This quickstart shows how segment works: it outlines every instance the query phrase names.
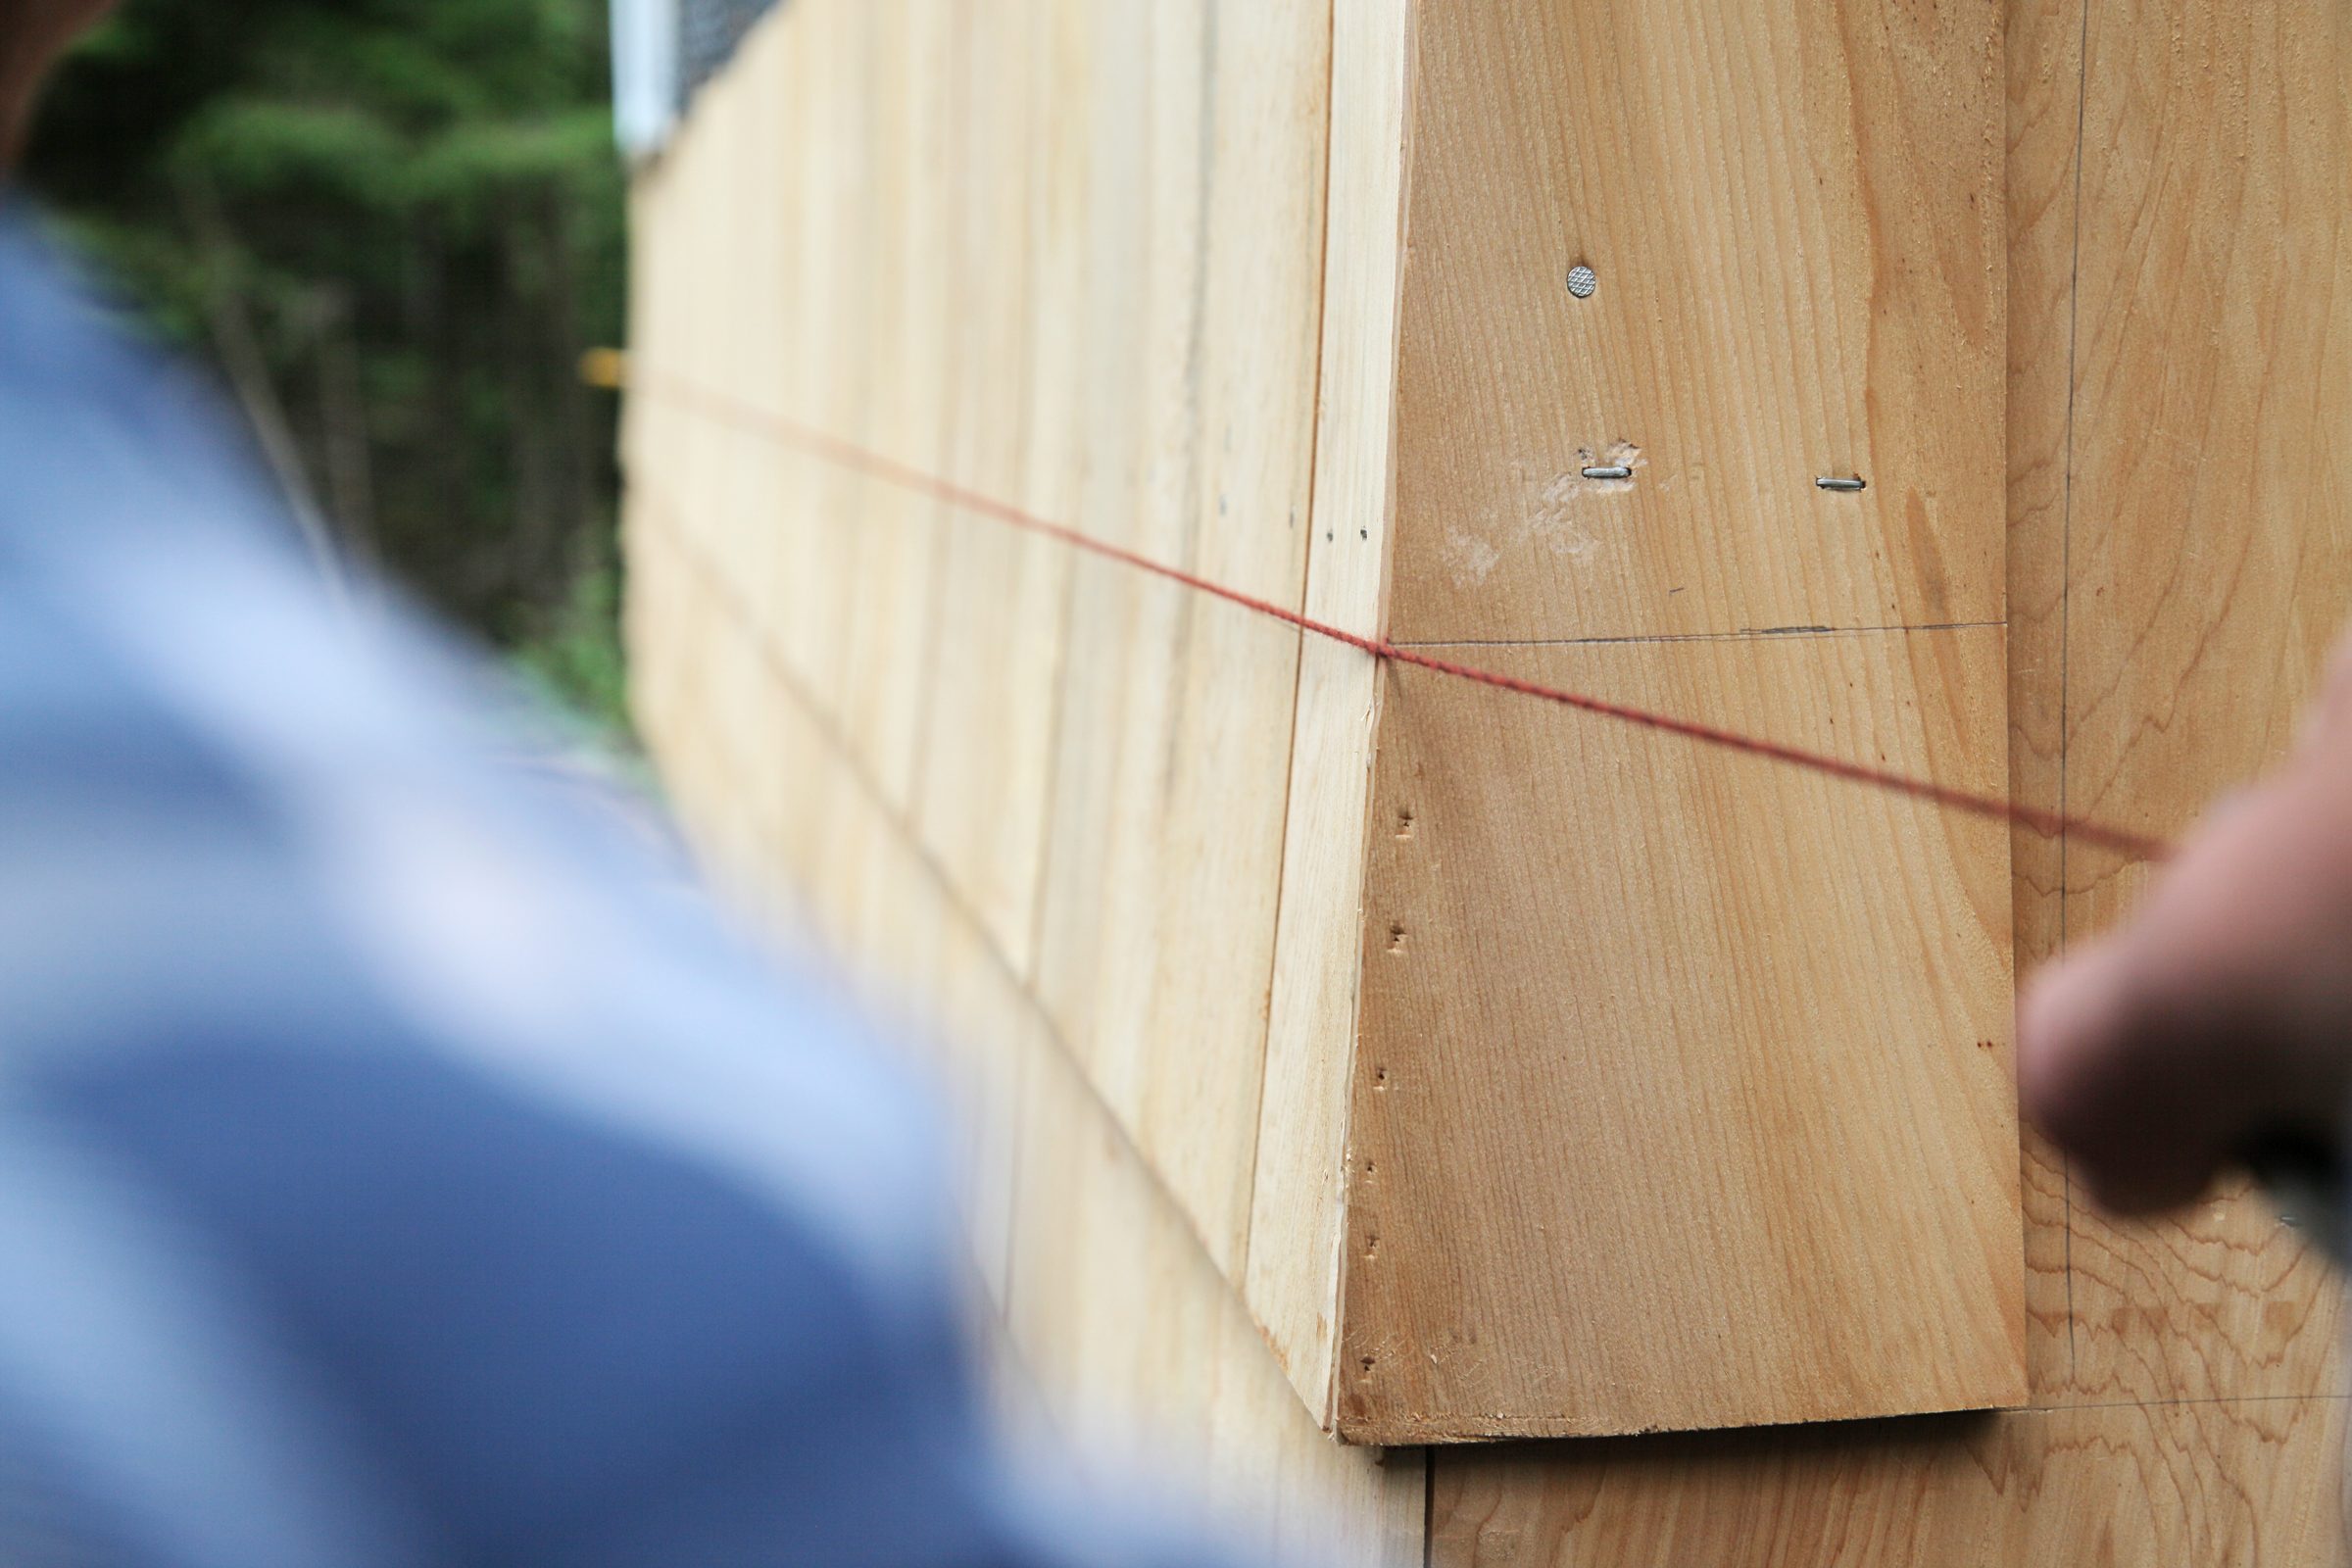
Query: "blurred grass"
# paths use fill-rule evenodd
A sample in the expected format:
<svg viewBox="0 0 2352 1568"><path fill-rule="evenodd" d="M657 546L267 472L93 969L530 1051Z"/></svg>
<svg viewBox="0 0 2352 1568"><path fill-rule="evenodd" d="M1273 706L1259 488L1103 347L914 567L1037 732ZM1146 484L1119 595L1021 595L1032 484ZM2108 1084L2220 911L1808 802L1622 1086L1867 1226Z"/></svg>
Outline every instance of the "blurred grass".
<svg viewBox="0 0 2352 1568"><path fill-rule="evenodd" d="M634 746L627 703L627 671L620 632L621 581L617 568L602 566L579 573L558 612L534 635L521 640L510 657L526 683L549 699L598 727L613 740Z"/></svg>

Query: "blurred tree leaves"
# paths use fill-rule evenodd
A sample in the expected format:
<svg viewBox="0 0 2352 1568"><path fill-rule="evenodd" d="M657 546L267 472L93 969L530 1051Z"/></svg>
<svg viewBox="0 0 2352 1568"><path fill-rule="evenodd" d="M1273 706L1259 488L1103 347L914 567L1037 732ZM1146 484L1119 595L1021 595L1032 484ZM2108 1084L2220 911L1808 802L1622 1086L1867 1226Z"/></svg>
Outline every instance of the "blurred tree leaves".
<svg viewBox="0 0 2352 1568"><path fill-rule="evenodd" d="M566 670L597 670L573 696L603 708L614 701L612 661L582 650L614 597L612 410L574 373L582 349L619 340L623 304L622 177L611 136L605 9L600 0L128 0L71 59L41 112L25 176L64 226L114 274L156 332L218 363L290 486L305 493L355 554L372 556L457 616L512 646L567 650L533 662L561 683Z"/></svg>

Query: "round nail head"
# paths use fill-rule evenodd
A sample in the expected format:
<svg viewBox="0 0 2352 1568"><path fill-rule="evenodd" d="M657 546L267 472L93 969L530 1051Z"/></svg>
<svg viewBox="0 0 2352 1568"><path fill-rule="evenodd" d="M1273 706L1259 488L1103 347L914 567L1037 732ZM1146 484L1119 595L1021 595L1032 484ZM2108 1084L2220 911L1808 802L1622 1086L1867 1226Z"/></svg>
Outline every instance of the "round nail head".
<svg viewBox="0 0 2352 1568"><path fill-rule="evenodd" d="M1573 297L1580 299L1590 299L1597 290L1597 275L1590 266L1580 264L1572 268L1568 275L1567 286Z"/></svg>

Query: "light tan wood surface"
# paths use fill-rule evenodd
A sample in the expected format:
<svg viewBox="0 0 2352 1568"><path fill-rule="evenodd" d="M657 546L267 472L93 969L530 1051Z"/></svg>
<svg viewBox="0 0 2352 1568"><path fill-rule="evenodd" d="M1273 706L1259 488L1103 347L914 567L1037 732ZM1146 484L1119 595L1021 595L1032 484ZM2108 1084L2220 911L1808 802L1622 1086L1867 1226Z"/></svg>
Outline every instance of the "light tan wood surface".
<svg viewBox="0 0 2352 1568"><path fill-rule="evenodd" d="M1066 381L1075 406L1063 416L1079 491L1041 514L1254 595L1295 607L1303 593L1313 468L1331 20L1311 7L1237 4L1077 6L1094 26L1127 19L1050 97L1100 106L1060 139L1087 147L1097 169L1069 222L1091 247L1081 271L1045 297L1072 312L1084 367ZM1183 1201L1219 1267L1238 1280L1247 1250L1298 675L1297 631L1115 563L1083 561L1062 609L1071 639L1059 694L1056 768L1048 790L1054 825L1044 860L1037 990L1098 1085Z"/></svg>
<svg viewBox="0 0 2352 1568"><path fill-rule="evenodd" d="M1100 1471L1208 1498L1213 1519L1267 1560L1419 1561L1425 1490L1416 1457L1342 1449L1325 1437L1238 1296L1253 1203L1335 1234L1339 1153L1296 1167L1333 1205L1321 1214L1254 1161L1292 773L1353 782L1354 805L1315 917L1342 930L1341 986L1350 993L1369 718L1318 728L1293 761L1298 636L809 458L762 421L781 414L1118 542L1295 605L1307 590L1322 326L1331 18L1315 8L1039 0L991 7L804 0L769 19L699 99L675 146L639 180L637 364L692 385L694 398L639 394L628 409L630 627L639 723L705 858L770 926L832 956L943 1077L963 1129L956 1158L974 1274L1000 1321L1007 1389ZM1322 470L1350 504L1385 487L1386 354L1372 356L1353 436L1334 439ZM1358 535L1315 575L1326 612L1376 620L1379 546ZM1399 150L1389 146L1388 251L1330 263L1394 278ZM1377 186L1382 153L1358 141L1350 178ZM1371 689L1370 661L1313 675ZM1293 1098L1343 1092L1328 1078L1283 1081ZM1355 318L1382 310L1373 280Z"/></svg>
<svg viewBox="0 0 2352 1568"><path fill-rule="evenodd" d="M2186 1564L2255 1568L2334 1562L2343 1517L2335 1459L2344 1429L2342 1401L2103 1407L1866 1423L1779 1434L1768 1446L1733 1435L1446 1451L1433 1483L1431 1562L1486 1568L2166 1568Z"/></svg>
<svg viewBox="0 0 2352 1568"><path fill-rule="evenodd" d="M2352 415L2341 368L2352 342L2340 231L2352 202L2344 16L2319 0L2245 9L2172 0L2152 9L2071 0L2010 0L2009 26L2011 769L2018 798L2170 834L2279 754L2352 597L2342 458L2329 433ZM1433 1563L1690 1563L2019 1568L2058 1562L2331 1568L2345 1560L2340 1286L2242 1185L2175 1220L2121 1226L2094 1213L2047 1151L2032 1147L2025 1163L2034 1403L2027 1413L1701 1439L1445 1451L1434 1473ZM2014 837L2016 951L2030 968L2128 910L2147 872L2022 830Z"/></svg>
<svg viewBox="0 0 2352 1568"><path fill-rule="evenodd" d="M1316 1560L1404 1568L1422 1562L1426 1484L1418 1453L1341 1448L1321 1432L1154 1170L1143 1159L941 864L923 853L904 812L789 667L773 629L658 512L648 511L637 533L635 562L648 613L686 616L700 629L697 672L735 700L757 704L797 769L825 781L831 843L861 849L855 879L828 879L773 836L749 835L735 862L749 886L804 890L770 914L796 939L858 956L852 971L865 1001L954 1092L964 1136L956 1157L965 1231L1005 1397L1053 1455L1128 1506L1153 1496L1256 1561ZM688 710L665 710L658 743L690 748L700 763L681 805L699 821L715 820L765 777L766 760L738 755L739 781L716 769L719 755ZM873 945L856 922L878 917L896 941Z"/></svg>
<svg viewBox="0 0 2352 1568"><path fill-rule="evenodd" d="M2009 265L2008 542L2011 795L2016 801L2054 810L2063 805L2065 529L2070 496L2071 373L2082 25L2081 0L2009 0L2007 36ZM2056 1157L2029 1130L2021 1179L2027 1229L2028 1377L2038 1395L2068 1363L2066 1172ZM2022 977L2058 950L2062 927L2063 841L2045 833L2021 827L2012 834L2014 944Z"/></svg>
<svg viewBox="0 0 2352 1568"><path fill-rule="evenodd" d="M1384 702L1365 919L1365 978L1350 1191L1341 1430L1363 1441L1644 1431L2019 1403L2023 1397L2023 1312L2004 829L1914 803L1860 797L1841 783L1399 668ZM1792 743L1852 753L1977 790L2000 788L2003 666L1999 629L1489 650L1508 673Z"/></svg>
<svg viewBox="0 0 2352 1568"><path fill-rule="evenodd" d="M2352 462L2341 436L2352 417L2352 17L2319 0L2248 8L2172 0L2162 28L2108 5L2090 5L2086 28L2073 387L2072 493L2062 619L2066 799L2076 808L2169 833L2186 827L2206 803L2280 758L2352 605ZM2072 1202L2070 1397L2157 1399L2306 1394L2330 1384L2340 1331L2336 1287L2258 1198L2232 1197L2161 1226L2115 1227ZM2065 858L2063 928L2070 941L2112 922L2137 898L2147 873L2076 846Z"/></svg>
<svg viewBox="0 0 2352 1568"><path fill-rule="evenodd" d="M1375 752L1337 1411L1340 1432L1369 1442L1686 1429L2014 1404L2026 1395L2018 1137L2010 1067L2009 844L2000 829L1406 670L1387 680ZM1992 793L2005 787L1999 7L1854 16L1805 3L1736 12L1659 3L1480 5L1445 0L1418 7L1396 411L1397 495L1390 635L1532 680ZM1834 495L1816 477L1860 472L1871 489ZM1590 299L1565 286L1576 263L1599 276ZM1615 463L1630 479L1585 479L1580 466Z"/></svg>
<svg viewBox="0 0 2352 1568"><path fill-rule="evenodd" d="M943 338L916 352L909 382L946 401L938 449L909 455L918 466L1040 511L1066 507L1075 479L1057 444L1076 361L1066 297L1078 235L1040 223L1040 215L1074 197L1080 175L1074 149L1045 134L1036 117L1058 102L1049 79L1064 17L1025 0L987 9L950 8L945 80L908 81L907 91L944 97L944 147L956 164L943 185L950 296ZM1019 965L1031 962L1060 669L1068 653L1063 610L1072 564L1065 548L1009 530L975 525L948 510L935 532L934 588L920 624L923 697L914 818L922 840L983 920L993 941ZM806 525L841 550L880 487L808 459L846 488L804 510ZM821 398L824 385L862 373L828 360L821 318L796 357L816 388L783 410L827 432L840 432ZM846 273L869 269L875 253L821 213L800 229L807 248L834 252ZM840 606L851 602L858 583L820 553L809 563L806 591ZM868 137L808 138L807 157L832 167L856 167ZM820 32L802 54L811 74L841 70ZM820 98L852 98L859 90L839 76L802 89ZM773 393L755 381L745 394L771 408ZM882 432L883 450L893 450L898 432Z"/></svg>
<svg viewBox="0 0 2352 1568"><path fill-rule="evenodd" d="M641 199L658 231L628 446L639 510L762 639L759 670L651 590L635 610L649 734L706 844L783 919L788 885L852 954L907 943L880 866L899 831L955 895L1250 1309L1311 1414L1358 1438L1606 1430L1911 1410L2006 1397L2015 1383L2015 1291L1984 1275L2013 1198L1967 1170L1916 1168L1880 1211L1774 1244L1726 1248L1686 1192L1668 1194L1610 1259L1653 1284L1610 1302L1595 1271L1540 1271L1546 1290L1500 1307L1530 1277L1509 1233L1455 1223L1463 1188L1421 1218L1451 1237L1432 1275L1348 1284L1349 1116L1359 1089L1358 997L1382 677L1374 661L1265 619L831 462L777 433L787 420L1280 605L1377 635L1397 530L1397 456L1449 437L1403 396L1403 378L1480 357L1433 318L1407 342L1416 287L1489 285L1413 260L1411 192L1458 173L1458 141L1425 136L1429 93L1471 85L1423 62L1494 41L1469 11L1035 0L965 9L907 2L861 9L820 5L769 24L705 97ZM1803 1339L1829 1282L1888 1283L1867 1255L1797 1281L1804 1252L1876 1237L1961 1249L1942 1296L1881 1290L1919 1322L1881 1351L1779 1360L1708 1395L1705 1362L1661 1379L1623 1357L1591 1379L1556 1375L1559 1325L1666 1314L1703 1335L1741 1294L1785 1307L1763 1334L1783 1348ZM1786 712L1813 743L1997 784L1997 746L1946 747L1936 714L1997 688L1998 638L1953 633L1972 653L1881 662L1867 679L1724 647L1624 651L1603 665L1759 671L1826 686ZM1584 1043L1641 1041L1683 1061L1649 1087L1697 1104L1784 1072L1757 1103L1776 1116L1843 1058L1814 1050L1860 1015L1842 980L1833 1023L1782 1031L1803 979L1746 1012L1712 1000L1591 1014ZM1810 977L1869 975L1890 956L1873 922L1895 911L1935 927L2001 882L1999 835L1977 832L1878 874L1842 861L1877 892L1812 935ZM1983 941L1890 980L1880 1012L1958 1024L1974 1072L1995 1074L2005 1042L1998 943ZM1387 1391L1344 1356L1460 1318L1489 1336L1456 1377ZM1779 889L1709 928L1724 974L1767 973L1786 956L1769 933ZM1627 906L1707 867L1642 864L1666 840L1633 840L1578 897ZM1671 809L1709 812L1723 863L1744 865L1749 842L1724 823L1780 803L1710 770ZM781 682L855 772L815 767L754 699ZM1921 1114L1969 1118L1925 1136L1954 1148L2006 1134L1931 1068ZM1946 366L1945 423L1984 432L1998 419L1964 356ZM1871 306L1882 337L1940 329L1912 292L1884 289ZM1521 1333L1545 1348L1507 1394L1478 1365L1516 1362ZM1937 37L1936 71L1968 85L1966 28ZM1513 820L1481 798L1455 813L1488 844ZM1770 171L1745 170L1699 193L1736 209ZM1877 380L1860 397L1908 431L1918 411ZM1751 1155L1805 1118L1724 1128ZM1912 1199L1953 1179L1962 1198L1933 1221ZM853 783L890 808L879 828L842 804ZM1468 1277L1475 1307L1428 1315L1433 1298ZM1536 926L1559 925L1566 883L1525 911ZM1553 1125L1537 1095L1515 1107L1522 1136ZM1835 1362L1842 1382L1798 1396L1788 1386ZM1644 954L1593 942L1588 959L1638 966ZM1941 1341L1966 1347L1953 1367L1917 1353ZM1997 290L1979 277L1978 318L1997 319ZM1856 842L1921 849L1907 828ZM1615 1179L1597 1155L1571 1174Z"/></svg>
<svg viewBox="0 0 2352 1568"><path fill-rule="evenodd" d="M1024 1140L1009 1304L1010 1336L1055 1410L1069 1412L1063 1437L1110 1477L1142 1492L1190 1488L1250 1526L1252 1544L1266 1561L1417 1565L1423 1552L1426 1482L1419 1452L1342 1448L1328 1441L1290 1387L1238 1298L1226 1288L1125 1140L1118 1137L1066 1058L1045 1049L1033 1054L1023 1110L1030 1124L1057 1131Z"/></svg>
<svg viewBox="0 0 2352 1568"><path fill-rule="evenodd" d="M1398 382L1400 509L1391 631L1399 641L1514 640L1999 621L2002 617L2000 10L1996 0L1922 8L1781 0L1728 7L1705 0L1427 0L1419 9L1410 236ZM1850 496L1816 489L1820 475L1861 475L1872 488ZM1597 292L1580 301L1564 285L1575 264L1595 270ZM1623 463L1631 481L1584 479L1584 466Z"/></svg>
<svg viewBox="0 0 2352 1568"><path fill-rule="evenodd" d="M796 0L766 21L638 186L636 353L723 392L1370 633L1394 574L1398 636L1705 639L1463 653L1706 715L1750 703L1835 751L2015 789L2021 799L2168 831L2278 750L2352 590L2343 535L2345 26L2323 2L2009 3L2009 757L1961 740L1998 675L1997 624L1940 632L1928 669L1914 634L1741 641L1723 634L1799 626L2000 620L1998 563L1969 522L1999 502L1998 426L1968 418L2001 336L1999 246L1984 244L1985 13L1786 4L1753 16L1684 6L1320 5ZM1273 676L1242 675L1268 628L1172 609L1164 593L780 447L747 422L639 395L629 406L631 636L640 720L699 848L773 927L852 959L876 1005L929 1042L970 1128L957 1155L976 1281L1004 1315L1007 1384L1106 1453L1155 1427L1167 1479L1208 1487L1260 1550L1398 1562L1984 1564L2337 1561L2337 1292L2257 1199L2234 1196L2180 1222L2121 1229L2092 1216L2043 1151L2024 1157L2027 1414L1436 1451L1426 1544L1419 1465L1332 1447L1317 1416L1373 1436L1358 1345L1392 1377L1378 1420L1517 1389L1606 1411L1626 1389L1580 1387L1631 1342L1551 1298L1562 1331L1534 1355L1413 1336L1532 1318L1542 1291L1600 1265L1561 1240L1602 1210L1498 1177L1514 1149L1589 1158L1559 1053L1501 1037L1643 1035L1665 988L1520 993L1483 978L1495 956L1548 974L1561 887L1635 933L1633 964L1678 964L1709 1030L1667 1035L1673 1071L1753 1066L1756 1018L1723 999L1813 997L1821 1017L1861 1015L1865 987L1775 911L1792 890L1828 902L1888 1017L1977 1018L1986 951L1924 933L2000 921L1998 851L1964 824L1633 736L1568 740L1567 714L1482 721L1483 692L1404 704L1361 655L1274 633ZM1998 1271L1984 1206L1826 1204L1917 1136L1935 1170L1998 1118L1934 1074L1879 1086L1975 1108L1886 1136L1812 1185L1806 1246L1849 1267L1903 1233ZM1950 1298L1909 1337L1761 1337L1726 1408L1782 1380L1949 1386L2001 1359L1981 1311L2014 1312L2015 1283ZM2024 964L2114 917L2142 873L2021 832L2008 906ZM1601 548L1495 575L1494 618L1413 551L1429 507ZM1371 776L1376 733L1440 764L1450 871L1407 887ZM1455 1136L1359 1108L1356 1006L1400 1021ZM1497 475L1588 446L1584 423L1643 447L1633 493L1525 500ZM1383 898L1413 889L1457 956L1443 985L1380 994ZM1637 1282L1663 1344L1726 1310L1664 1253ZM1824 1116L1777 1071L1656 1106ZM1781 467L1833 467L1842 445L1875 481L1862 498L1781 493ZM1643 860L1642 789L1714 838ZM1691 1161L1678 1150L1646 1200L1695 1226ZM1859 1030L1799 1040L1809 1071L1862 1060ZM1571 245L1602 274L1581 317L1558 283ZM1796 657L1859 662L1854 687L1772 671ZM1468 1027L1500 1074L1462 1073L1435 1045ZM1487 94L1485 120L1426 99L1439 75ZM1803 885L1886 851L1903 878ZM1509 201L1534 220L1474 233L1480 204ZM1282 497L1307 507L1299 540L1261 525ZM1555 915L1495 940L1492 905ZM1664 456L1728 451L1667 490ZM1387 1216L1409 1190L1421 1273ZM1771 1167L1728 1160L1749 1206ZM1732 1259L1753 1237L1685 1230ZM1230 475L1259 511L1207 506ZM1566 858L1593 820L1607 856Z"/></svg>
<svg viewBox="0 0 2352 1568"><path fill-rule="evenodd" d="M643 318L640 361L693 397L641 396L629 432L634 474L776 635L776 655L872 771L1010 967L1031 987L1226 1273L1241 1278L1248 1249L1299 673L1298 633L832 465L776 439L762 417L780 415L1114 542L1291 605L1305 593L1319 368L1330 19L1308 7L1047 3L965 8L909 2L862 9L821 5L768 28L711 87L641 199L672 238L644 264L678 287ZM822 778L796 779L781 760L754 788L808 873L856 899L859 849L831 830ZM750 804L711 806L731 845ZM641 644L693 637L638 617ZM752 735L697 739L732 751L763 744Z"/></svg>
<svg viewBox="0 0 2352 1568"><path fill-rule="evenodd" d="M1355 1050L1365 839L1380 668L1356 650L1311 637L1300 647L1280 902L1251 1196L1251 1238L1244 1293L1307 1407L1329 1423L1335 1391L1349 1091ZM1394 386L1407 129L1406 89L1411 15L1407 0L1356 0L1332 10L1332 122L1315 488L1304 611L1323 621L1367 636L1380 633L1394 515Z"/></svg>

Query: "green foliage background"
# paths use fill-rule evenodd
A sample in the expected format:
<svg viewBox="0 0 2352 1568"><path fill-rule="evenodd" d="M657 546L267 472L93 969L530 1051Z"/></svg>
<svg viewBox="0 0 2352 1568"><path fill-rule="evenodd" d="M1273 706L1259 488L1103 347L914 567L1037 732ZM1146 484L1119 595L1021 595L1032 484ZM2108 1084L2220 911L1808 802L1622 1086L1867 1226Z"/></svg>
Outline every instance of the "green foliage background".
<svg viewBox="0 0 2352 1568"><path fill-rule="evenodd" d="M25 178L70 233L110 269L160 335L218 364L293 489L308 495L350 552L378 561L450 614L508 647L571 703L617 722L621 704L611 397L581 386L575 368L584 348L620 341L624 288L623 186L610 122L606 15L602 0L129 0L72 58L42 108Z"/></svg>

